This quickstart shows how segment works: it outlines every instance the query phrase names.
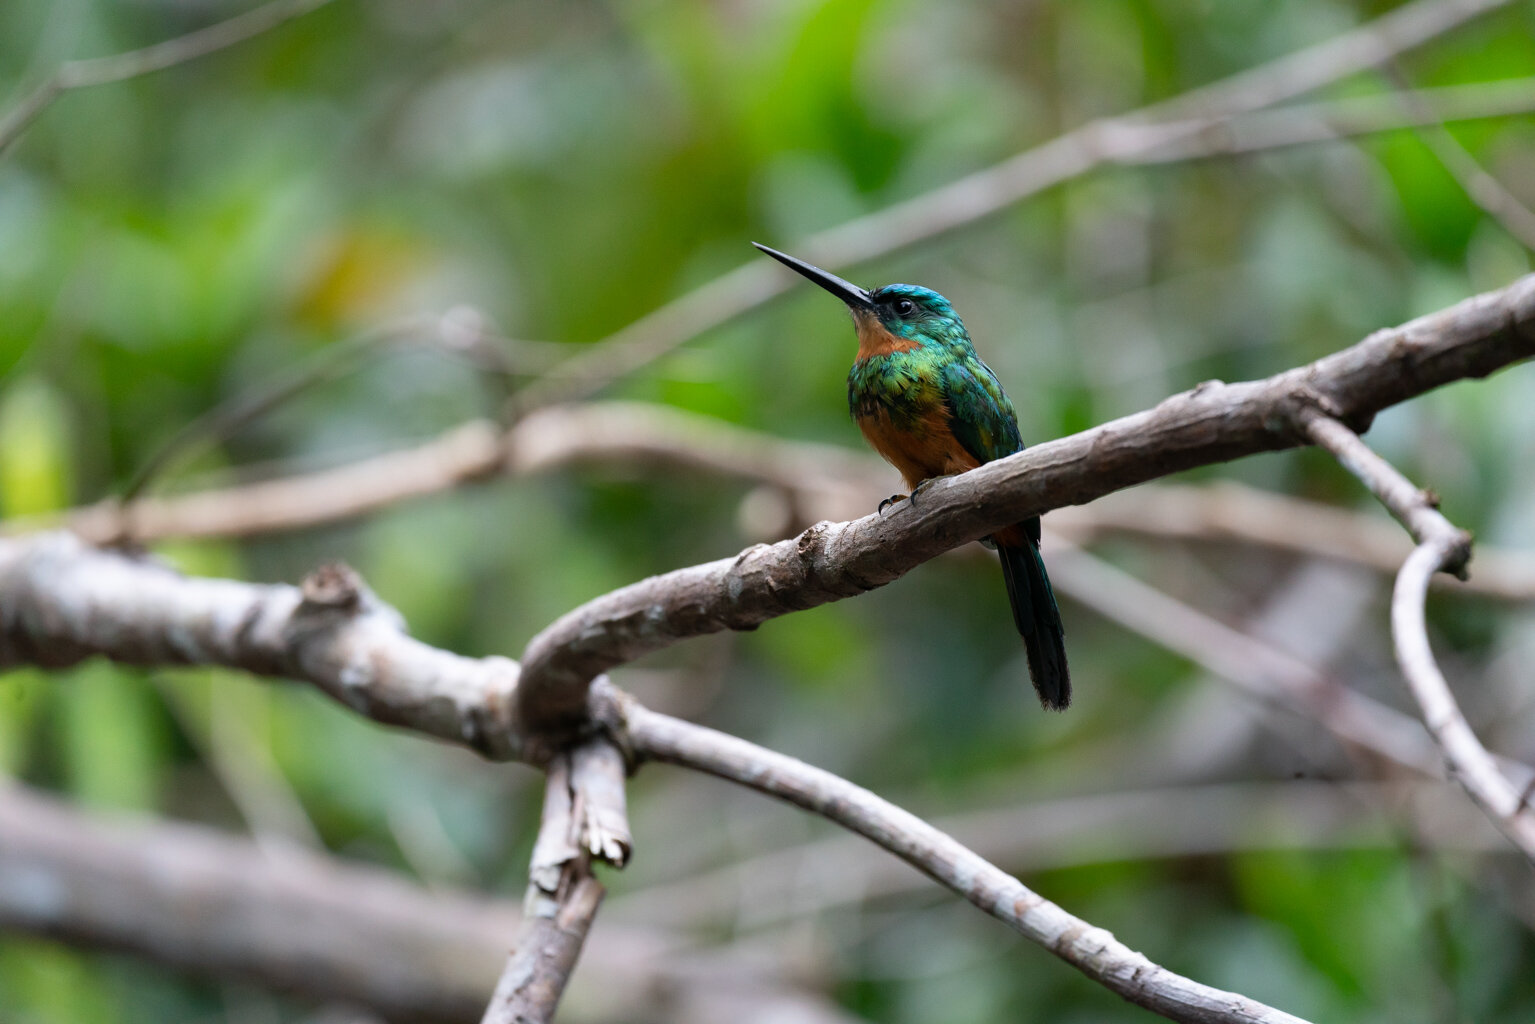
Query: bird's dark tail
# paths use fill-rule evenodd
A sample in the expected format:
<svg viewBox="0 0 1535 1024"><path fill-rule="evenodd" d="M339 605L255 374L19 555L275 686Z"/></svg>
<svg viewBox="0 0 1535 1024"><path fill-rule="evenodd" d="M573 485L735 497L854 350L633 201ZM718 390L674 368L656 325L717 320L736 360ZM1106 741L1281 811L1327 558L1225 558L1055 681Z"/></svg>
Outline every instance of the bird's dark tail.
<svg viewBox="0 0 1535 1024"><path fill-rule="evenodd" d="M1046 709L1061 710L1069 705L1071 696L1070 681L1064 646L1064 633L1059 611L1037 544L1026 539L1020 544L997 544L1016 629L1024 640L1031 679L1042 704Z"/></svg>

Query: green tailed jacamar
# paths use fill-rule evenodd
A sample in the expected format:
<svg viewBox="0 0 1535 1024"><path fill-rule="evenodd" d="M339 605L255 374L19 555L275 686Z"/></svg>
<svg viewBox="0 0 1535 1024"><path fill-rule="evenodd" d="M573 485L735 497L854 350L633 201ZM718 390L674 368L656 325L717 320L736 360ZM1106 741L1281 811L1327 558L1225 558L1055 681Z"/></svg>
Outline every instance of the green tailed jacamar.
<svg viewBox="0 0 1535 1024"><path fill-rule="evenodd" d="M848 378L849 411L868 442L901 473L913 495L930 478L963 472L1023 449L1013 407L991 369L978 357L965 327L947 299L929 288L899 283L867 291L812 265L754 242L756 247L841 299L851 312L860 345ZM1071 698L1060 615L1039 550L1040 520L1034 517L994 533L1016 628L1024 640L1031 677L1042 704L1049 709L1065 709Z"/></svg>

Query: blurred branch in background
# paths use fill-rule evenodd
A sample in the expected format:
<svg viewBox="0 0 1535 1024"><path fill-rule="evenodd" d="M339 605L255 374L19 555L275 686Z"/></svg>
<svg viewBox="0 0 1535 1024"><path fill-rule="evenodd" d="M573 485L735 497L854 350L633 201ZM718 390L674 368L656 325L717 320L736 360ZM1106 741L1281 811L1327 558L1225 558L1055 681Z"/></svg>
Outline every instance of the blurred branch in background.
<svg viewBox="0 0 1535 1024"><path fill-rule="evenodd" d="M281 990L358 1002L392 1019L462 1022L478 1020L521 915L514 904L479 893L423 890L394 872L295 849L279 855L206 827L143 820L105 821L12 785L0 786L0 923L6 928L95 947L125 950L192 974L243 977ZM809 1024L846 1024L853 1019L804 987L814 972L784 950L754 955L699 951L681 936L660 928L613 924L595 934L585 954L597 982L579 987L568 1007L571 1020L630 1020L647 1009L662 1018L702 1022L699 1009L728 998L743 1003L741 1021L766 1024L791 1009Z"/></svg>
<svg viewBox="0 0 1535 1024"><path fill-rule="evenodd" d="M1269 107L1386 62L1473 19L1508 5L1511 0L1414 0L1369 23L1292 54L1122 116L1092 121L991 167L796 242L792 250L818 265L835 268L863 262L974 222L1107 163L1126 163L1219 127L1229 118ZM762 259L747 263L639 319L556 367L559 375L529 385L516 399L519 412L586 396L612 380L646 366L692 338L786 292L801 279L771 261ZM1218 132L1210 153L1221 153L1226 144Z"/></svg>
<svg viewBox="0 0 1535 1024"><path fill-rule="evenodd" d="M698 413L646 403L607 401L545 408L524 418L502 437L492 421L472 421L426 444L319 471L181 494L141 497L128 509L111 500L60 514L0 521L0 536L62 526L91 543L106 544L127 536L142 544L175 539L238 538L309 528L366 516L400 503L501 476L519 477L586 465L634 467L662 472L701 472L763 484L787 501L749 512L749 533L769 541L816 521L851 519L867 511L883 494L889 470L879 459L841 446L785 440ZM1382 518L1226 481L1200 485L1152 484L1052 512L1046 530L1085 544L1109 535L1255 546L1360 565L1394 575L1411 546ZM1511 601L1535 599L1535 554L1478 546L1477 571L1468 581L1435 580L1453 590Z"/></svg>
<svg viewBox="0 0 1535 1024"><path fill-rule="evenodd" d="M285 369L278 378L241 393L184 426L139 467L119 495L124 540L138 541L146 539L133 529L138 517L138 504L152 483L176 461L185 460L193 452L225 442L300 394L349 374L369 357L391 349L424 342L434 350L469 361L493 383L503 404L514 392L514 380L520 376L542 373L554 352L564 350L564 346L510 339L494 334L482 313L469 307L458 307L440 315L412 316L359 333L327 347L309 359Z"/></svg>
<svg viewBox="0 0 1535 1024"><path fill-rule="evenodd" d="M1404 71L1394 62L1387 66L1388 75L1399 87L1396 97L1420 123L1419 135L1463 188L1467 196L1527 249L1535 250L1535 214L1479 163L1445 126L1448 119L1422 94L1410 88Z"/></svg>
<svg viewBox="0 0 1535 1024"><path fill-rule="evenodd" d="M1114 148L1125 150L1112 161L1125 166L1152 165L1248 154L1398 131L1407 128L1522 115L1535 110L1535 79L1524 78L1420 89L1402 88L1377 95L1349 97L1291 105L1213 120L1206 119L1166 123L1140 129L1124 128L1125 141ZM1155 131L1167 137L1147 148L1143 139Z"/></svg>
<svg viewBox="0 0 1535 1024"><path fill-rule="evenodd" d="M227 20L177 38L121 54L66 62L7 114L0 118L0 156L4 153L51 103L68 91L115 83L159 71L200 58L246 41L327 4L332 0L273 0L266 4Z"/></svg>
<svg viewBox="0 0 1535 1024"><path fill-rule="evenodd" d="M1315 721L1351 747L1366 751L1414 774L1439 777L1440 762L1417 721L1337 682L1304 660L1239 631L1195 609L1080 550L1062 550L1052 563L1053 575L1073 598L1108 618L1185 657L1265 703L1274 704Z"/></svg>
<svg viewBox="0 0 1535 1024"><path fill-rule="evenodd" d="M1392 575L1410 549L1400 532L1383 518L1286 495L1268 492L1226 480L1206 485L1153 485L1106 497L1087 506L1062 508L1051 513L1049 528L1082 544L1113 534L1164 540L1180 540L1251 545L1308 557L1358 565ZM1535 600L1535 554L1478 545L1476 572L1464 582L1437 576L1435 582L1450 591L1514 601Z"/></svg>

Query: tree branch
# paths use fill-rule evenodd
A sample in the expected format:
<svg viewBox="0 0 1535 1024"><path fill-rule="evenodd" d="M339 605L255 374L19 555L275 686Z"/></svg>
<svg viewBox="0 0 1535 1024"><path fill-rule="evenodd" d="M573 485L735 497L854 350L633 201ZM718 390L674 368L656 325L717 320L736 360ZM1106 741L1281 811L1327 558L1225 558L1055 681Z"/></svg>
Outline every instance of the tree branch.
<svg viewBox="0 0 1535 1024"><path fill-rule="evenodd" d="M1304 660L1223 623L1159 591L1124 572L1078 549L1051 554L1051 571L1086 606L1190 660L1262 702L1296 712L1324 727L1348 747L1363 751L1416 775L1440 777L1440 762L1418 723L1410 716L1336 682Z"/></svg>
<svg viewBox="0 0 1535 1024"><path fill-rule="evenodd" d="M538 760L550 768L557 792L566 754L540 745L547 737L526 735L492 711L506 706L505 682L514 662L457 658L413 641L349 572L335 567L312 576L303 589L187 579L116 553L91 551L66 534L0 541L0 668L27 662L59 666L98 652L137 664L209 662L308 680L372 718L415 728L492 753ZM730 771L771 784L785 797L794 778L832 786L831 804L811 808L834 817L843 798L857 794L860 816L842 822L916 863L946 864L938 877L952 886L967 872L984 867L985 885L965 894L1121 994L1178 1020L1236 1022L1297 1020L1241 997L1218 992L1166 971L1027 890L929 826L854 786L787 758L649 713L605 684L592 688L593 714L639 755L684 762L697 747L670 749L668 742L708 733L703 753L717 748L762 757L755 771L733 761ZM580 944L573 937L596 897L588 886L562 922L558 910L523 949L560 948L560 959L549 966L552 977L564 977L566 960ZM573 800L546 804L555 820L544 835L569 835ZM563 839L556 854L537 853L534 868L579 849L578 842ZM607 772L620 761L606 754L593 760ZM1220 1008L1238 1006L1235 1016Z"/></svg>
<svg viewBox="0 0 1535 1024"><path fill-rule="evenodd" d="M532 642L520 684L515 662L459 658L409 639L396 616L342 566L319 571L301 589L182 578L160 567L87 548L60 534L0 541L0 664L62 665L97 653L134 663L212 663L307 680L365 715L472 746L490 756L548 763L566 748L562 716L588 730L594 721L626 739L634 751L744 780L831 817L900 854L1128 998L1180 1020L1294 1020L1280 1013L1173 975L1045 901L958 844L854 785L745 743L653 715L590 679L603 669L687 636L727 628L747 628L770 617L878 586L928 558L1024 517L1195 465L1293 445L1309 438L1317 409L1363 423L1379 409L1459 377L1478 376L1535 353L1535 276L1264 381L1232 385L1211 382L1144 412L933 484L916 510L815 527L794 540L749 549L735 558L682 570L616 591L561 619Z"/></svg>
<svg viewBox="0 0 1535 1024"><path fill-rule="evenodd" d="M1434 658L1427 636L1425 605L1429 579L1440 570L1464 575L1471 552L1471 535L1451 524L1437 509L1437 497L1418 488L1340 422L1315 413L1301 421L1309 438L1332 454L1373 493L1419 542L1403 565L1392 594L1391 625L1398 662L1423 715L1424 721L1456 779L1502 831L1535 862L1535 813L1526 796L1503 773L1468 724Z"/></svg>
<svg viewBox="0 0 1535 1024"><path fill-rule="evenodd" d="M478 1020L504 960L507 936L516 934L522 916L514 903L479 892L426 890L389 870L291 848L276 856L239 837L201 826L150 820L109 820L85 814L16 785L0 785L0 928L12 933L48 936L77 944L123 950L196 975L245 978L279 990L364 1004L391 1020L430 1020L449 1024ZM710 1019L703 1009L732 1001L746 1011L730 1019L749 1024L780 1023L791 1010L809 1024L849 1024L852 1018L801 986L806 972L787 951L749 956L728 951L707 951L664 929L608 921L591 939L583 955L600 984L574 986L563 1014L573 1020Z"/></svg>
<svg viewBox="0 0 1535 1024"><path fill-rule="evenodd" d="M1412 544L1384 518L1246 486L1230 480L1204 485L1156 484L1109 496L1084 507L1067 507L1052 512L1046 529L1085 544L1105 534L1121 534L1148 538L1233 543L1266 547L1296 555L1359 565L1395 575ZM1438 577L1457 591L1513 601L1535 600L1535 554L1513 550L1494 550L1479 546L1476 575L1458 584Z"/></svg>
<svg viewBox="0 0 1535 1024"><path fill-rule="evenodd" d="M136 50L110 56L70 61L65 63L0 121L0 156L52 102L68 91L119 82L176 66L236 45L327 4L331 0L274 0L269 3L229 19L177 38Z"/></svg>
<svg viewBox="0 0 1535 1024"><path fill-rule="evenodd" d="M1151 165L1248 154L1446 123L1505 117L1529 112L1535 103L1535 83L1527 78L1490 81L1424 89L1401 89L1376 95L1351 97L1285 106L1186 126L1190 130L1178 131L1180 122L1166 122L1142 131L1160 130L1172 137L1149 148L1135 147L1113 161L1122 165Z"/></svg>
<svg viewBox="0 0 1535 1024"><path fill-rule="evenodd" d="M370 593L350 570L337 565L318 570L300 588L185 577L155 563L88 548L71 535L55 533L0 541L0 669L26 664L60 668L99 654L132 665L208 664L306 681L362 715L470 747L494 759L515 759L521 752L520 735L508 727L518 664L505 658L471 659L439 650L407 636L398 614Z"/></svg>
<svg viewBox="0 0 1535 1024"><path fill-rule="evenodd" d="M1449 561L1443 568L1454 575L1464 577L1471 554L1471 536L1451 524L1438 510L1439 496L1420 489L1365 444L1355 432L1336 419L1313 410L1305 410L1300 416L1299 425L1309 440L1334 456L1342 466L1363 483L1419 544L1436 537L1443 538L1453 550Z"/></svg>
<svg viewBox="0 0 1535 1024"><path fill-rule="evenodd" d="M1078 919L925 822L838 776L742 740L631 705L626 710L627 732L639 754L712 774L766 793L823 816L880 845L1127 1000L1176 1021L1227 1024L1261 1022L1296 1024L1300 1019L1240 995L1205 986L1163 968L1120 943L1110 932Z"/></svg>
<svg viewBox="0 0 1535 1024"><path fill-rule="evenodd" d="M581 720L589 681L603 671L691 636L728 629L750 629L778 615L855 595L889 582L937 554L1054 507L1077 503L1184 469L1297 445L1302 439L1294 425L1301 409L1320 408L1351 422L1366 424L1381 409L1456 379L1483 375L1535 354L1535 274L1499 291L1476 297L1394 329L1380 331L1348 349L1265 380L1228 385L1212 380L1147 410L932 483L915 512L905 503L889 516L871 515L849 523L820 523L793 539L748 549L734 557L667 573L606 594L560 618L528 642L516 710L523 722L539 730L568 728Z"/></svg>
<svg viewBox="0 0 1535 1024"><path fill-rule="evenodd" d="M590 855L580 847L576 791L568 754L555 757L547 766L546 790L541 826L534 848L522 928L482 1019L482 1024L547 1024L552 1020L605 891L592 872ZM620 760L620 791L623 767Z"/></svg>
<svg viewBox="0 0 1535 1024"><path fill-rule="evenodd" d="M929 818L931 825L984 857L1017 870L1044 871L1094 864L1269 850L1400 849L1402 823L1429 849L1483 854L1507 852L1507 843L1454 786L1441 782L1343 782L1294 780L1167 786L1106 793L1081 793ZM923 877L855 837L841 834L768 851L705 872L693 871L614 897L605 907L605 920L633 921L655 927L718 927L739 921L756 928L791 922L815 913L912 892L927 884Z"/></svg>
<svg viewBox="0 0 1535 1024"><path fill-rule="evenodd" d="M140 498L129 510L112 500L58 514L0 521L0 536L63 526L93 544L107 544L127 535L144 544L165 539L244 537L305 528L369 514L399 503L503 474L517 478L570 466L613 465L708 473L764 484L789 496L779 519L765 525L768 536L781 536L797 523L855 518L883 495L889 468L877 458L834 445L785 440L703 414L640 402L607 401L538 410L504 433L491 421L473 421L417 448L389 453L337 468L178 495ZM1226 481L1203 485L1157 484L1054 511L1046 529L1084 544L1104 534L1255 545L1294 554L1362 565L1395 575L1410 547L1399 531L1374 516ZM1535 598L1535 554L1479 547L1477 575L1455 589L1514 602Z"/></svg>
<svg viewBox="0 0 1535 1024"><path fill-rule="evenodd" d="M1387 68L1390 77L1402 87L1397 95L1406 110L1420 121L1418 135L1461 187L1469 199L1502 226L1510 235L1527 249L1535 250L1535 214L1479 163L1448 129L1442 120L1432 116L1431 105L1417 92L1408 86L1405 72L1393 61Z"/></svg>
<svg viewBox="0 0 1535 1024"><path fill-rule="evenodd" d="M242 537L310 527L357 517L403 502L501 475L526 476L569 465L618 463L705 472L772 484L800 495L823 513L857 514L866 502L847 495L862 482L872 495L885 473L880 462L844 447L810 442L788 442L711 417L664 406L635 402L614 401L539 409L505 431L490 420L472 420L418 447L392 452L331 469L181 495L143 497L126 510L116 501L105 501L62 514L9 520L0 525L0 533L21 533L62 525L91 543L109 543L126 534L144 543L169 538Z"/></svg>

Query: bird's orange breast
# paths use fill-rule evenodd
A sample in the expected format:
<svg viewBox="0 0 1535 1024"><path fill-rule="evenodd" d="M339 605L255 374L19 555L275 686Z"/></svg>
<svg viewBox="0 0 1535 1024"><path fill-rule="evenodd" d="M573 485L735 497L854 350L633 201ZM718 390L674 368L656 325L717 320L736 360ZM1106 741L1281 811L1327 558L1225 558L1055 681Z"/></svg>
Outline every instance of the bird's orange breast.
<svg viewBox="0 0 1535 1024"><path fill-rule="evenodd" d="M856 422L868 443L900 472L909 489L926 479L967 471L981 464L960 443L950 427L946 410L939 404L908 423L896 424L884 408L859 415Z"/></svg>

